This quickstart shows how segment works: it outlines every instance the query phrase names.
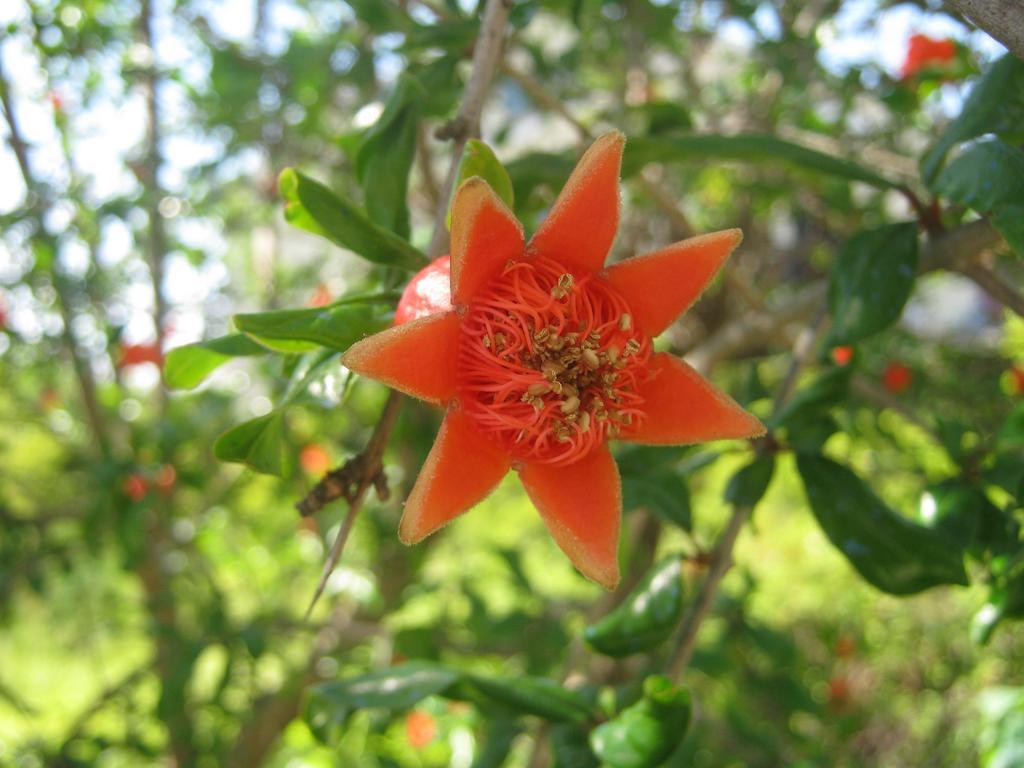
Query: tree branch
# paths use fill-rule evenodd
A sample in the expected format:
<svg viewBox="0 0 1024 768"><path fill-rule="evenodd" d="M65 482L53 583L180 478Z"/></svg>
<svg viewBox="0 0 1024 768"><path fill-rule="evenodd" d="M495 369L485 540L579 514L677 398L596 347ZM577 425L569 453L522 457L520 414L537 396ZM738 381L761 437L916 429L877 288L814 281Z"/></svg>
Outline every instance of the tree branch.
<svg viewBox="0 0 1024 768"><path fill-rule="evenodd" d="M1024 2L1020 0L947 0L949 5L1008 48L1018 58L1024 60Z"/></svg>
<svg viewBox="0 0 1024 768"><path fill-rule="evenodd" d="M734 506L726 526L717 543L706 575L699 592L683 622L681 631L670 657L668 671L669 677L678 678L689 663L696 646L697 636L701 625L708 615L723 579L733 563L732 553L740 532L750 517L752 506ZM794 347L793 358L774 400L773 415L778 414L792 392L801 369L811 357L825 324L826 315L823 310L819 310L817 317L800 335ZM775 448L770 437L757 442L756 455L764 455Z"/></svg>
<svg viewBox="0 0 1024 768"><path fill-rule="evenodd" d="M341 555L355 519L370 487L375 486L382 499L386 497L386 481L382 480L383 454L396 420L401 401L401 395L393 389L389 394L381 416L364 451L341 468L330 473L313 489L307 497L296 505L304 515L310 514L337 498L345 498L349 503L349 509L334 542L309 605L304 618L309 617Z"/></svg>
<svg viewBox="0 0 1024 768"><path fill-rule="evenodd" d="M440 196L441 203L436 214L433 235L427 254L433 259L440 255L448 248L448 232L445 224L448 204L452 195L462 155L467 141L480 135L480 123L483 106L502 54L504 31L513 0L488 0L483 12L479 34L474 49L472 73L466 87L458 112L454 119L437 131L438 139L454 139L452 162Z"/></svg>

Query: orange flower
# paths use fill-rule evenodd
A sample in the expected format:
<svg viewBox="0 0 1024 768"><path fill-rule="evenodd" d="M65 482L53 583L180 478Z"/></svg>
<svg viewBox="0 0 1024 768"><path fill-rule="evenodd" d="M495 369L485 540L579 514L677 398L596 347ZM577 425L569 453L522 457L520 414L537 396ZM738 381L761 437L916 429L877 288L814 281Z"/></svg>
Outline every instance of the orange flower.
<svg viewBox="0 0 1024 768"><path fill-rule="evenodd" d="M619 222L618 180L624 137L613 132L598 139L583 156L543 224L526 245L521 225L486 183L476 177L463 183L453 200L449 310L405 322L354 344L342 358L348 368L447 410L441 430L406 503L398 535L407 544L416 543L484 499L513 468L559 546L583 574L611 590L619 581L617 550L622 505L619 474L606 442L611 439L650 444L683 444L722 438L747 438L765 433L763 425L689 366L668 354L652 352L651 341L697 298L742 237L738 229L704 235L604 268Z"/></svg>
<svg viewBox="0 0 1024 768"><path fill-rule="evenodd" d="M405 723L407 739L414 748L421 749L432 742L436 734L436 723L434 718L428 713L418 710L412 710L406 717Z"/></svg>
<svg viewBox="0 0 1024 768"><path fill-rule="evenodd" d="M912 77L922 70L931 65L943 65L952 61L956 55L956 45L952 39L934 39L922 34L915 34L910 37L906 56L901 68L901 75L903 79Z"/></svg>

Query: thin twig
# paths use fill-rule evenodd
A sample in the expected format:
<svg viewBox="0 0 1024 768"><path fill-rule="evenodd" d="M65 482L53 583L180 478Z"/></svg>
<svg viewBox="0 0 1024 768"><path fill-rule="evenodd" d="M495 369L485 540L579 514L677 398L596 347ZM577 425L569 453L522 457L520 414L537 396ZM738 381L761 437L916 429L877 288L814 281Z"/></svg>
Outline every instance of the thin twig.
<svg viewBox="0 0 1024 768"><path fill-rule="evenodd" d="M480 123L483 106L501 57L507 19L513 0L487 0L473 56L473 69L456 116L438 131L437 138L454 140L451 166L440 195L441 203L436 213L433 235L427 254L433 259L447 250L448 232L445 224L448 202L451 198L465 146L468 139L480 136Z"/></svg>
<svg viewBox="0 0 1024 768"><path fill-rule="evenodd" d="M546 110L558 115L569 123L579 134L580 141L587 142L595 138L594 133L574 116L568 108L538 80L507 62L502 65L502 72L517 82L536 104ZM668 191L641 173L636 176L636 182L667 216L677 236L681 238L691 236L695 231L686 216Z"/></svg>
<svg viewBox="0 0 1024 768"><path fill-rule="evenodd" d="M349 502L349 509L325 562L315 591L303 618L308 619L341 555L355 520L370 487L380 486L379 476L382 472L383 454L396 420L401 401L401 395L392 389L389 395L381 416L365 449L357 460L363 471L352 491L349 483L338 483L332 492L335 498L346 497ZM297 505L302 509L311 504L309 496ZM334 473L330 473L317 487L323 486ZM325 497L324 504L333 499Z"/></svg>
<svg viewBox="0 0 1024 768"><path fill-rule="evenodd" d="M752 507L744 505L733 506L732 513L717 543L706 575L697 596L685 617L668 665L668 675L673 678L678 678L689 663L696 646L697 635L702 624L708 615L723 579L733 563L732 553L739 534L752 513ZM793 357L786 375L780 385L773 404L773 415L779 413L792 392L800 371L811 357L821 332L825 326L826 313L821 309L814 320L799 337L794 347ZM760 456L774 449L774 443L768 439L758 442L757 451Z"/></svg>

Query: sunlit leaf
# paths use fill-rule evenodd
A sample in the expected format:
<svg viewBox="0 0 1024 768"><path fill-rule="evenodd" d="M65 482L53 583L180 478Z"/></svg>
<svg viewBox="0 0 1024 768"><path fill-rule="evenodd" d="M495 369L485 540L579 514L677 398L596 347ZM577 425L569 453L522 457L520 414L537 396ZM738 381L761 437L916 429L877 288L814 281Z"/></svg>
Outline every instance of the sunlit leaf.
<svg viewBox="0 0 1024 768"><path fill-rule="evenodd" d="M320 346L343 352L352 344L365 336L383 329L390 320L391 306L388 301L366 299L346 301L323 307L241 314L234 317L234 322L237 328L257 340L270 346L284 342L288 351L295 352L310 351Z"/></svg>
<svg viewBox="0 0 1024 768"><path fill-rule="evenodd" d="M293 225L322 236L372 262L412 270L419 269L427 263L426 257L401 237L375 224L356 206L321 184L290 168L286 168L279 176L279 189L285 201L285 217Z"/></svg>
<svg viewBox="0 0 1024 768"><path fill-rule="evenodd" d="M674 555L664 559L654 566L637 587L627 596L623 602L599 621L586 628L583 636L591 646L605 655L618 657L653 649L666 640L677 626L682 613L684 588L682 576L682 556Z"/></svg>
<svg viewBox="0 0 1024 768"><path fill-rule="evenodd" d="M164 369L164 379L169 387L174 388L190 389L197 386L218 368L235 357L260 355L266 353L267 349L243 334L232 334L215 339L186 345L170 350L166 358Z"/></svg>
<svg viewBox="0 0 1024 768"><path fill-rule="evenodd" d="M265 415L236 426L220 436L213 445L213 453L221 461L241 463L260 473L286 477L290 472L290 453L285 439L283 412L276 410Z"/></svg>
<svg viewBox="0 0 1024 768"><path fill-rule="evenodd" d="M356 157L356 170L364 195L365 206L370 219L378 225L407 239L409 235L409 213L406 200L409 175L414 157L423 89L413 77L404 76L399 78L378 120L366 131Z"/></svg>
<svg viewBox="0 0 1024 768"><path fill-rule="evenodd" d="M514 196L512 183L507 171L494 154L488 145L479 140L472 139L467 142L459 167L456 189L465 181L473 177L478 177L484 180L505 204L512 210L514 203ZM451 212L449 207L446 222L450 229L451 223Z"/></svg>

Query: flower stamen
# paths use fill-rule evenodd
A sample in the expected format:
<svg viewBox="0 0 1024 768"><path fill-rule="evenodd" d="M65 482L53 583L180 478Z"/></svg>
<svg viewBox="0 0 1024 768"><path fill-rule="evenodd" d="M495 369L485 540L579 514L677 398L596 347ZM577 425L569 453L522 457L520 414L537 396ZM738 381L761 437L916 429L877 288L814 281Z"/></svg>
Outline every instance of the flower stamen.
<svg viewBox="0 0 1024 768"><path fill-rule="evenodd" d="M641 399L635 387L646 373L646 363L651 353L649 340L634 329L628 305L608 283L592 275L576 276L554 261L534 258L511 264L474 299L466 313L459 356L459 396L469 416L517 459L554 464L570 464L643 417Z"/></svg>

